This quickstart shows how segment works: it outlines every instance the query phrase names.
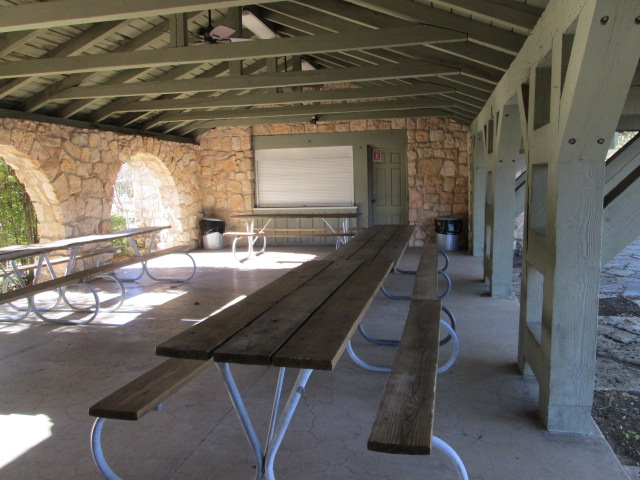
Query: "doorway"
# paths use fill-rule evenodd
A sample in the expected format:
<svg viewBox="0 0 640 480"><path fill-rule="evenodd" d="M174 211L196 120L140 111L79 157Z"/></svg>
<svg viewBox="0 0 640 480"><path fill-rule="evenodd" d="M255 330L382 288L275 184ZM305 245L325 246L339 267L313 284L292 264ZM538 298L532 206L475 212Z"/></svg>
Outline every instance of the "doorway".
<svg viewBox="0 0 640 480"><path fill-rule="evenodd" d="M407 169L405 145L374 146L370 145L368 149L369 181L370 225L389 224L402 225L408 223L408 210Z"/></svg>

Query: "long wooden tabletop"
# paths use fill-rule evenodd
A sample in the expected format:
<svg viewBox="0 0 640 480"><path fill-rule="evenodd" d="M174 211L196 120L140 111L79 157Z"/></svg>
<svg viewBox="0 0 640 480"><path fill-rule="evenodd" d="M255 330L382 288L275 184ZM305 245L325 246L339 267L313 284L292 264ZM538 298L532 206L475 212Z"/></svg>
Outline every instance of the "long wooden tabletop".
<svg viewBox="0 0 640 480"><path fill-rule="evenodd" d="M206 360L212 358L217 362L223 362L332 370L390 270L403 253L414 229L410 226L385 226L366 229L326 259L304 263L244 299L157 346L156 353L165 356ZM356 241L354 246L337 255Z"/></svg>
<svg viewBox="0 0 640 480"><path fill-rule="evenodd" d="M104 234L99 234L75 237L44 243L25 245L17 245L0 248L0 262L14 260L20 258L39 255L59 250L66 250L71 248L93 243L112 241L116 239L152 233L169 228L171 226L154 226L152 227L144 227L132 228Z"/></svg>

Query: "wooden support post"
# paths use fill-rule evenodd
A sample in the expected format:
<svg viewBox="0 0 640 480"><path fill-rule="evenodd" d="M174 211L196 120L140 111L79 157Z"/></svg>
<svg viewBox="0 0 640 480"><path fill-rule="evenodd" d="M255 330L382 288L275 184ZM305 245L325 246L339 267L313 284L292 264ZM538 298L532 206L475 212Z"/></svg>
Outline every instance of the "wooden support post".
<svg viewBox="0 0 640 480"><path fill-rule="evenodd" d="M518 109L517 105L507 105L496 117L496 123L494 149L488 156L488 168L492 172L491 179L492 185L488 186L493 194L491 213L485 220L491 224L487 231L492 237L485 245L485 249L491 249L485 257L485 262L492 263L485 272L492 297L504 297L508 298L512 296L513 254L514 228L513 213L515 209L515 196L514 183L517 158L519 154L522 139Z"/></svg>
<svg viewBox="0 0 640 480"><path fill-rule="evenodd" d="M639 58L640 26L637 21L638 5L636 0L587 0L575 21L545 32L554 39L550 55L532 67L530 73L531 85L529 102L526 230L519 363L524 370L531 367L539 383L539 399L542 418L548 430L592 434L591 410L595 375L599 281L605 169L604 158L622 109ZM562 43L573 31L570 57Z"/></svg>
<svg viewBox="0 0 640 480"><path fill-rule="evenodd" d="M266 59L267 67L267 73L271 74L273 73L277 73L278 71L278 58L276 57L269 57ZM277 93L281 90L278 88L274 88L269 90L273 93Z"/></svg>
<svg viewBox="0 0 640 480"><path fill-rule="evenodd" d="M473 168L472 172L473 176L472 183L473 192L472 233L472 252L473 256L482 256L484 252L485 203L487 174L485 159L485 152L483 144L483 135L481 131L474 135L473 157L472 162Z"/></svg>
<svg viewBox="0 0 640 480"><path fill-rule="evenodd" d="M188 45L187 15L183 12L178 14L170 15L169 18L170 42L170 47L184 47Z"/></svg>
<svg viewBox="0 0 640 480"><path fill-rule="evenodd" d="M228 9L227 14L226 22L230 28L236 31L232 36L242 38L243 36L242 13L242 7L232 7ZM243 60L229 61L229 74L233 76L243 74Z"/></svg>

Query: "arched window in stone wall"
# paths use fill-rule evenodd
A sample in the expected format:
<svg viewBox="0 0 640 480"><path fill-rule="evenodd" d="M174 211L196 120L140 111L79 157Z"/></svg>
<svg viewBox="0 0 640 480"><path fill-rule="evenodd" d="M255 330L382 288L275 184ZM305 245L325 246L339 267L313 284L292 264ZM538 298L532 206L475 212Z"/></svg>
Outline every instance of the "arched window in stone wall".
<svg viewBox="0 0 640 480"><path fill-rule="evenodd" d="M0 246L5 246L19 244L29 244L38 242L37 227L37 220L32 201L24 186L17 178L13 169L0 156Z"/></svg>
<svg viewBox="0 0 640 480"><path fill-rule="evenodd" d="M0 156L8 166L12 168L17 178L23 186L31 201L37 220L37 231L41 241L52 241L68 236L65 227L65 219L63 213L63 201L73 201L67 190L67 199L61 199L57 192L62 191L49 181L44 172L37 167L29 158L12 147L0 144ZM62 177L60 174L57 178Z"/></svg>
<svg viewBox="0 0 640 480"><path fill-rule="evenodd" d="M118 215L129 219L126 227L171 225L173 229L161 232L158 245L160 248L189 240L189 233L184 234L183 223L183 215L178 192L175 182L168 168L160 159L153 155L140 153L134 155L124 163L118 174L114 189L114 200L112 206L112 215Z"/></svg>

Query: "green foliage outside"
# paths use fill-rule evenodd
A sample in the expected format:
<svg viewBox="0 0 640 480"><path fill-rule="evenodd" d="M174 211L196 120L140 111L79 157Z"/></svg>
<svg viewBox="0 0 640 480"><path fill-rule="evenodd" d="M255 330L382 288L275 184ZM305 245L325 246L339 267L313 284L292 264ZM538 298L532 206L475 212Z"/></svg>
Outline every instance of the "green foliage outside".
<svg viewBox="0 0 640 480"><path fill-rule="evenodd" d="M125 217L120 215L116 215L112 214L111 216L112 226L112 231L116 231L123 230L128 228L127 223ZM125 238L113 240L112 245L127 247L129 246L129 241Z"/></svg>
<svg viewBox="0 0 640 480"><path fill-rule="evenodd" d="M0 158L0 246L37 243L39 239L37 233L37 218L31 200L24 187L15 175L13 169Z"/></svg>

